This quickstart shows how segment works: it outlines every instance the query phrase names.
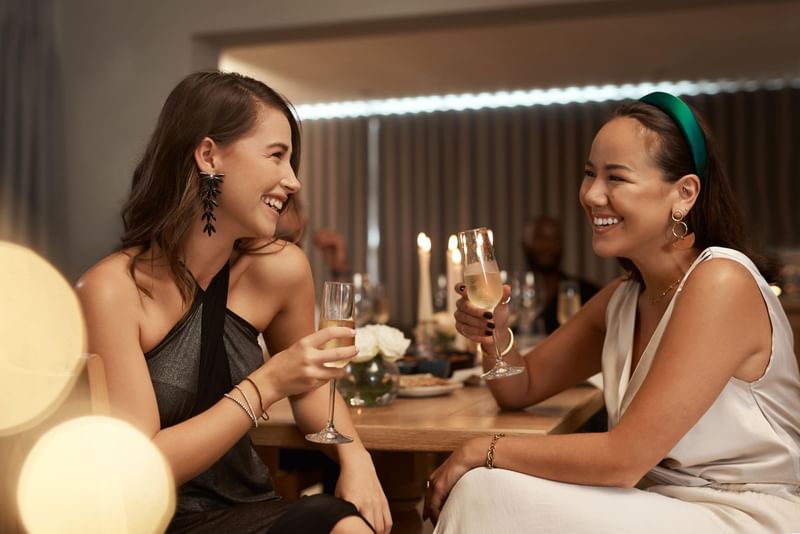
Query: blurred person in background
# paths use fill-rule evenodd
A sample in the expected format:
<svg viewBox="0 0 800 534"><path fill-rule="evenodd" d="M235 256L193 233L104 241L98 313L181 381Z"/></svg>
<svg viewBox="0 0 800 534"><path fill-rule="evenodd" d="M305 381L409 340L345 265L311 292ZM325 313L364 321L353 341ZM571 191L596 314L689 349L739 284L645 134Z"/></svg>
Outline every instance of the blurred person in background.
<svg viewBox="0 0 800 534"><path fill-rule="evenodd" d="M550 334L558 328L558 299L559 283L563 280L575 280L579 286L580 302L585 303L599 290L597 286L587 280L569 275L562 270L563 236L560 222L554 218L544 215L527 222L524 227L522 244L528 268L534 275L535 286L546 333Z"/></svg>

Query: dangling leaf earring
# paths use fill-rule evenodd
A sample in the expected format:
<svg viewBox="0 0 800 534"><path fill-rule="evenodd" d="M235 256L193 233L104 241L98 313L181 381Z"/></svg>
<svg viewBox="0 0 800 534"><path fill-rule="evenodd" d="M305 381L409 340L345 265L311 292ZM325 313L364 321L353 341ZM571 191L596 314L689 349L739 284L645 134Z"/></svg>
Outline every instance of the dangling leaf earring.
<svg viewBox="0 0 800 534"><path fill-rule="evenodd" d="M204 212L201 219L206 221L203 231L210 236L217 231L212 221L216 220L214 213L214 208L218 206L217 197L221 192L219 188L219 184L223 183L222 177L224 173L198 171L201 180L200 189L200 195L203 206Z"/></svg>
<svg viewBox="0 0 800 534"><path fill-rule="evenodd" d="M694 246L695 238L694 233L690 233L688 226L684 220L685 215L682 210L674 210L671 214L671 219L673 223L671 230L673 236L675 240L672 244L673 247L679 250L688 250Z"/></svg>

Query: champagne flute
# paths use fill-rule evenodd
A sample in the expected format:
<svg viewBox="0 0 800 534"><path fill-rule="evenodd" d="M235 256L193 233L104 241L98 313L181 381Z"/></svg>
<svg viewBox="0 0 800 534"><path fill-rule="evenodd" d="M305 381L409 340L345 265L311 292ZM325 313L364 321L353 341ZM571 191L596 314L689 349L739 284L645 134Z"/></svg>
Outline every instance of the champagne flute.
<svg viewBox="0 0 800 534"><path fill-rule="evenodd" d="M354 300L355 288L352 283L348 283L325 281L323 288L319 327L342 326L351 328L355 328L354 311ZM330 383L329 414L326 427L317 433L309 434L304 437L309 441L324 444L341 444L353 442L353 438L339 433L334 426L334 412L336 396L336 380L332 379ZM322 348L327 349L354 345L354 338L341 338L329 341ZM326 366L342 368L348 364L352 358L325 363Z"/></svg>
<svg viewBox="0 0 800 534"><path fill-rule="evenodd" d="M557 307L557 318L560 325L565 324L580 308L582 304L580 292L578 283L574 280L563 280L559 282L559 287Z"/></svg>
<svg viewBox="0 0 800 534"><path fill-rule="evenodd" d="M493 311L501 300L503 291L499 269L494 254L489 234L485 227L459 232L459 242L461 246L464 278L468 299L477 306ZM512 376L521 373L525 368L516 366L509 366L504 360L497 343L496 332L492 331L495 348L495 367L480 376L488 380Z"/></svg>

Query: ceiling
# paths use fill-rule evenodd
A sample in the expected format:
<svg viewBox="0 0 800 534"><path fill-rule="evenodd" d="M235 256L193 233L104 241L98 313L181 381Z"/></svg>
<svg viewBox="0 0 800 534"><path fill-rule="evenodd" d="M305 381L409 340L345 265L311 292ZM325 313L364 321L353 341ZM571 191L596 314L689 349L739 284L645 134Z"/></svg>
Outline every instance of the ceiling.
<svg viewBox="0 0 800 534"><path fill-rule="evenodd" d="M753 2L696 6L651 10L615 10L605 13L596 9L585 15L573 10L569 15L537 17L535 12L508 20L471 21L467 24L457 21L390 29L362 27L350 32L322 32L280 41L247 44L223 49L219 66L260 78L287 96L294 104L421 95L614 83L735 78L800 77L800 1Z"/></svg>
<svg viewBox="0 0 800 534"><path fill-rule="evenodd" d="M223 48L220 65L225 70L235 70L262 79L287 96L294 104L406 96L612 83L730 78L800 77L800 2L760 2L653 11L596 13L583 17L521 17L517 20L482 24L473 22L465 26L371 32L363 28L346 35L307 38Z"/></svg>

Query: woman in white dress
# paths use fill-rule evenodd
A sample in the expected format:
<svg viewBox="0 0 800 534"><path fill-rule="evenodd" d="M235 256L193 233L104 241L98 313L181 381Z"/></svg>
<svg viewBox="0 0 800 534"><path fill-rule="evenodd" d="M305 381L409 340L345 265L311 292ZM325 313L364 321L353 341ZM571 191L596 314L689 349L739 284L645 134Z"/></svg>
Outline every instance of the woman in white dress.
<svg viewBox="0 0 800 534"><path fill-rule="evenodd" d="M779 302L765 280L766 271L744 245L742 226L712 138L703 121L678 98L664 93L655 93L621 107L594 137L579 197L593 230L593 250L602 257L618 257L628 274L605 287L560 329L524 356L517 351L507 326L507 307L500 304L493 314L461 298L455 315L459 332L483 345L485 355L495 354L490 330L497 329L497 341L509 364L525 366L525 373L488 383L499 406L512 410L532 405L602 370L609 427L607 432L520 438L498 435L470 440L429 476L425 513L437 522L437 532L800 532L800 380L790 326ZM495 361L487 356L482 363L489 370Z"/></svg>

